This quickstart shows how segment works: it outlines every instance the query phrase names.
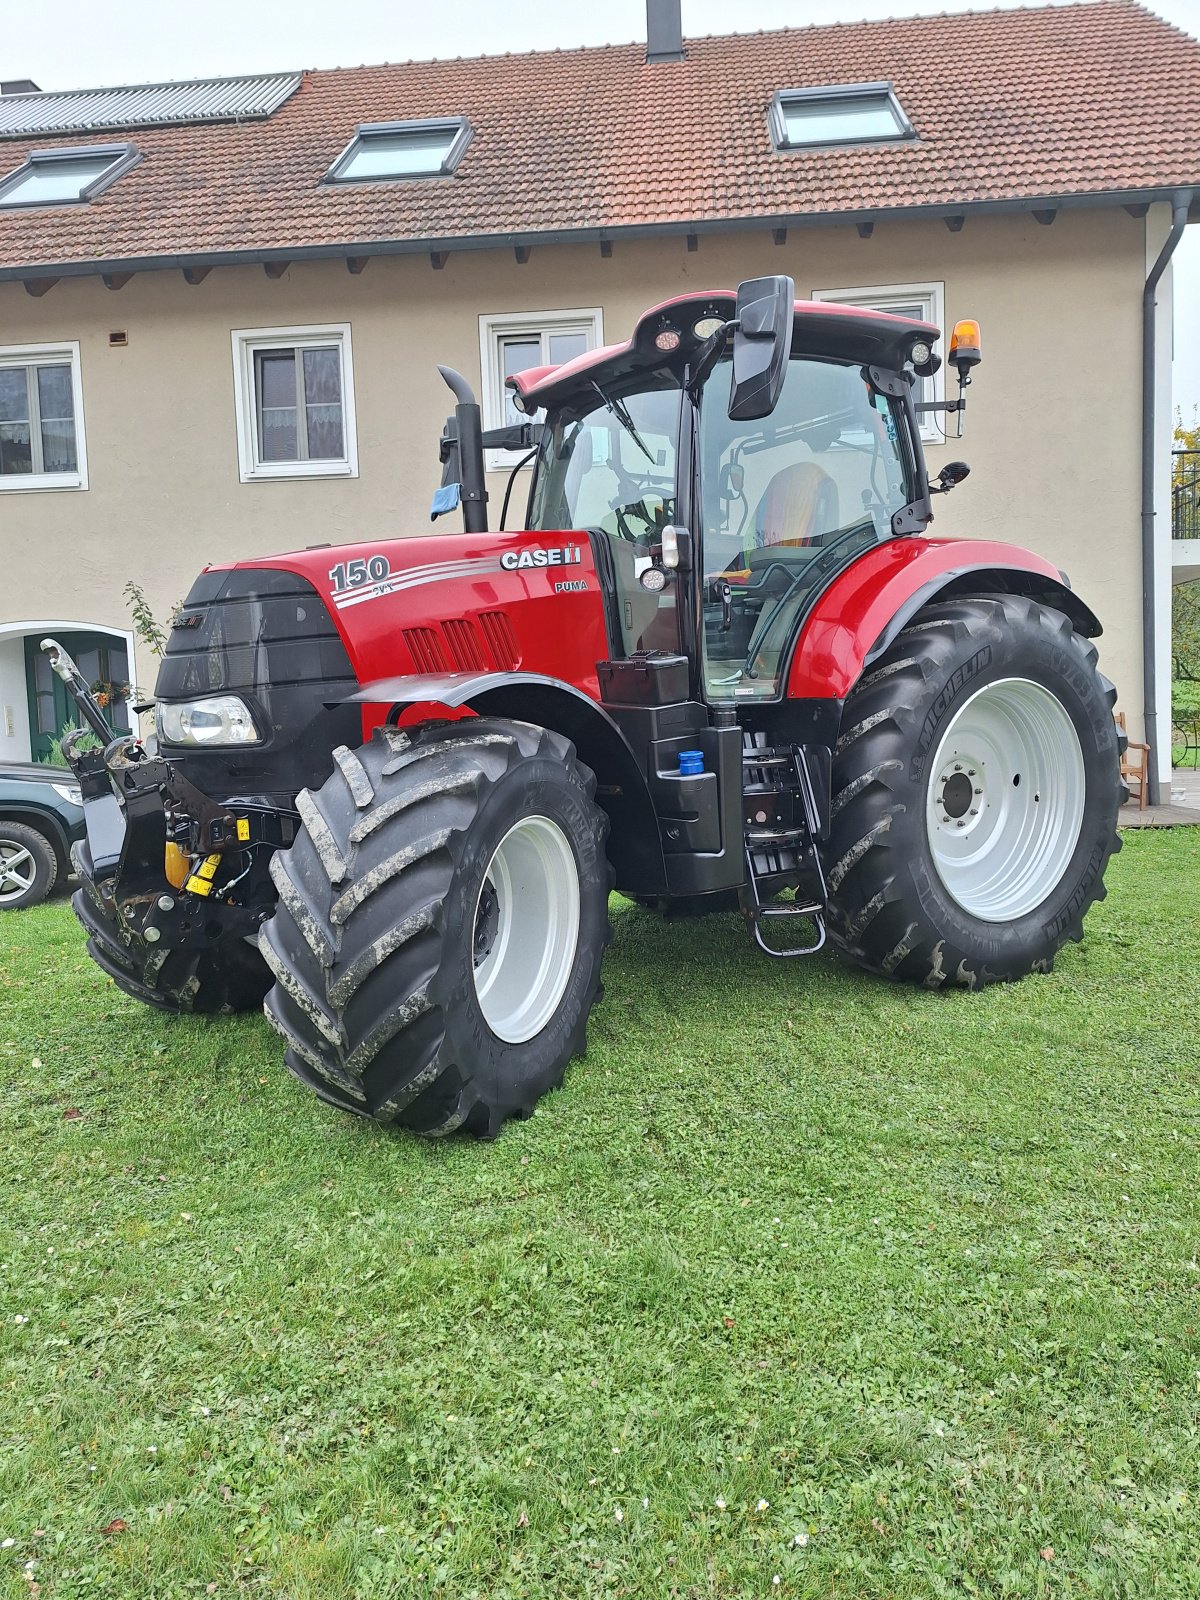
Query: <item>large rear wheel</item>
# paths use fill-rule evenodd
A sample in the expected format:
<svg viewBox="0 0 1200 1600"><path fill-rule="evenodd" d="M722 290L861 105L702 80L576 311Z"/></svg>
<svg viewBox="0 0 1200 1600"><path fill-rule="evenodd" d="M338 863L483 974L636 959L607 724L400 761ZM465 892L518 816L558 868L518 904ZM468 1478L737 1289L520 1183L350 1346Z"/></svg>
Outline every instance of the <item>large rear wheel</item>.
<svg viewBox="0 0 1200 1600"><path fill-rule="evenodd" d="M935 987L947 982L975 986L1048 970L1064 941L1081 939L1084 913L1102 895L1105 866L1119 843L1115 825L1121 794L1113 686L1096 669L1096 652L1062 613L1018 597L1004 595L944 602L924 610L865 676L847 701L834 765L831 837L825 851L830 935L845 955L874 971Z"/></svg>
<svg viewBox="0 0 1200 1600"><path fill-rule="evenodd" d="M341 747L326 785L297 801L304 827L291 849L271 861L279 898L276 914L260 931L260 946L276 980L266 1002L267 1018L286 1040L288 1069L323 1098L349 1111L437 1136L460 1129L492 1137L509 1115L527 1115L585 1046L587 1019L598 991L611 876L603 850L608 821L594 800L595 780L561 736L525 723L472 720L416 732L382 730L356 753Z"/></svg>

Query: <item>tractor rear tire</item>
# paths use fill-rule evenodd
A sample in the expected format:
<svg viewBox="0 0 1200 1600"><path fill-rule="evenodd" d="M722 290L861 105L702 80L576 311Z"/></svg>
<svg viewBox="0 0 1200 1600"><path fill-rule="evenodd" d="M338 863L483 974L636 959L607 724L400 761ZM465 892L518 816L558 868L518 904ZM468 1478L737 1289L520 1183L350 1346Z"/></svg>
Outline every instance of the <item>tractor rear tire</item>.
<svg viewBox="0 0 1200 1600"><path fill-rule="evenodd" d="M319 791L298 797L302 828L290 850L274 855L271 871L280 896L275 915L260 929L260 948L277 981L265 1000L266 1015L285 1040L287 1068L321 1098L347 1111L437 1137L457 1130L493 1138L510 1115L528 1116L539 1099L562 1081L568 1061L585 1050L587 1020L598 993L612 875L604 851L608 820L594 800L595 780L564 737L527 723L475 719L411 732L384 728L356 752L340 747L332 774Z"/></svg>
<svg viewBox="0 0 1200 1600"><path fill-rule="evenodd" d="M828 924L831 939L844 955L869 970L930 987L953 984L977 987L1050 969L1063 942L1082 939L1084 914L1103 894L1106 863L1120 844L1115 825L1121 797L1114 687L1096 670L1097 651L1060 612L1021 597L998 595L936 603L918 614L856 686L846 703L833 769L831 831L823 853L829 897Z"/></svg>
<svg viewBox="0 0 1200 1600"><path fill-rule="evenodd" d="M72 908L87 934L87 953L124 993L161 1011L183 1014L227 1014L257 1010L273 979L256 948L239 937L199 951L126 945L121 938L115 918L96 886L87 842L75 843L71 856L82 886L72 895Z"/></svg>

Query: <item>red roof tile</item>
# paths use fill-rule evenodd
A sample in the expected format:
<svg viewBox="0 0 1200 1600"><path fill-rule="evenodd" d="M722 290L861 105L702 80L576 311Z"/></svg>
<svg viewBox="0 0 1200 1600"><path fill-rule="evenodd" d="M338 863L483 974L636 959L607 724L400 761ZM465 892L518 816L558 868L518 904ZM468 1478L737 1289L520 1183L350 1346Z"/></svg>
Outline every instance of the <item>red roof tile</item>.
<svg viewBox="0 0 1200 1600"><path fill-rule="evenodd" d="M722 221L772 222L928 208L940 210L1116 196L1149 198L1200 182L1200 44L1128 0L1087 0L1086 4L846 24L687 40L685 61L646 65L642 44L312 72L272 117L255 123L144 129L129 134L144 160L89 205L0 212L0 277L73 264L153 264L318 250L325 254L536 241L539 236L700 229ZM766 112L776 90L889 79L918 134L916 141L782 152L772 150ZM320 181L359 123L451 115L469 116L475 134L457 171L449 178L332 186ZM30 149L80 142L59 136L0 140L0 175L18 166Z"/></svg>

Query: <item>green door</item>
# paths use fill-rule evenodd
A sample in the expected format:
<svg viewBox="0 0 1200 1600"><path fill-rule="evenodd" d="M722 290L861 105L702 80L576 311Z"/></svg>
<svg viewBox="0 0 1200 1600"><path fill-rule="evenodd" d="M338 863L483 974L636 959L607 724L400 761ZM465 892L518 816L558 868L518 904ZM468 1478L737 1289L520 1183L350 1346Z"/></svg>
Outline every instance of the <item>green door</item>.
<svg viewBox="0 0 1200 1600"><path fill-rule="evenodd" d="M80 725L81 720L66 687L52 670L47 657L39 650L40 636L28 635L25 640L26 675L29 701L31 760L44 762L50 758L52 742L60 739L67 729ZM129 681L129 660L125 646L108 635L78 632L57 634L58 641L74 659L89 686L127 685ZM129 730L128 702L122 700L105 708L110 721L118 730Z"/></svg>

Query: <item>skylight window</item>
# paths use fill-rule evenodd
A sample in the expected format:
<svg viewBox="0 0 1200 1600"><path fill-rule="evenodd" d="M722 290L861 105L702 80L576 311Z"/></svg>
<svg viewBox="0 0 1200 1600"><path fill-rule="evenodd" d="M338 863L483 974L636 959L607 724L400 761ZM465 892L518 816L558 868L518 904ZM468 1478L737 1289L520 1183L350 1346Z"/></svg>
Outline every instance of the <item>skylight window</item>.
<svg viewBox="0 0 1200 1600"><path fill-rule="evenodd" d="M89 201L105 190L138 161L139 155L131 145L117 145L34 151L22 166L0 180L0 208L45 206Z"/></svg>
<svg viewBox="0 0 1200 1600"><path fill-rule="evenodd" d="M916 138L915 132L889 83L869 83L821 88L782 91L775 96L770 113L772 137L777 147L786 149Z"/></svg>
<svg viewBox="0 0 1200 1600"><path fill-rule="evenodd" d="M454 170L471 136L470 124L464 118L439 119L358 125L355 137L330 168L325 179L332 182L370 182L446 175Z"/></svg>

